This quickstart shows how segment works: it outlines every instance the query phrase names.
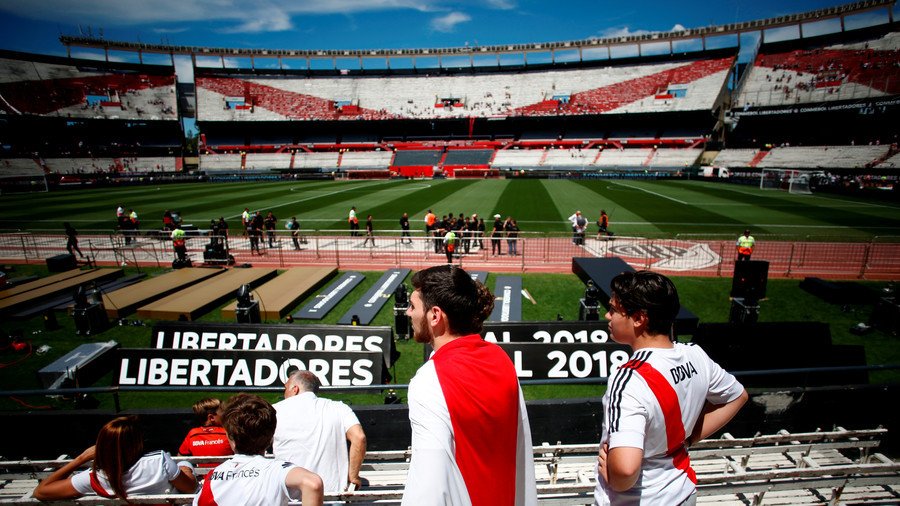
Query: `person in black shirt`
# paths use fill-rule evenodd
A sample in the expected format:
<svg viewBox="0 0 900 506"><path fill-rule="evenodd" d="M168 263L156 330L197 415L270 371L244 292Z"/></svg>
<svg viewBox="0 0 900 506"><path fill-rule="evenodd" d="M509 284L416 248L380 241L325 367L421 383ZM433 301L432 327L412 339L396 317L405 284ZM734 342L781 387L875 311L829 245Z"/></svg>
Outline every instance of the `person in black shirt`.
<svg viewBox="0 0 900 506"><path fill-rule="evenodd" d="M401 228L401 244L406 243L412 244L410 232L410 226L409 221L408 214L404 212L399 221ZM408 238L405 241L404 238Z"/></svg>
<svg viewBox="0 0 900 506"><path fill-rule="evenodd" d="M491 235L492 255L503 255L501 242L504 231L504 226L500 214L495 214L493 227Z"/></svg>
<svg viewBox="0 0 900 506"><path fill-rule="evenodd" d="M270 210L264 220L264 226L268 240L268 245L271 249L275 247L274 241L275 241L277 219L271 210Z"/></svg>
<svg viewBox="0 0 900 506"><path fill-rule="evenodd" d="M79 256L83 258L85 257L79 247L78 248L77 232L70 224L68 221L63 223L67 239L66 248L69 253L74 256L74 251L77 251Z"/></svg>

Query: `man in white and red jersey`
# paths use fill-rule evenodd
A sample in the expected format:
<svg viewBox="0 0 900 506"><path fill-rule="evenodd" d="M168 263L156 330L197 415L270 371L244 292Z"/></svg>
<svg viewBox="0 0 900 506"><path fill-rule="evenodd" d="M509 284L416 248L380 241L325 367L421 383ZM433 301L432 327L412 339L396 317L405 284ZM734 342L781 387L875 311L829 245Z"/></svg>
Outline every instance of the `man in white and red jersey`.
<svg viewBox="0 0 900 506"><path fill-rule="evenodd" d="M614 342L631 346L633 353L629 361L612 373L603 400L604 418L594 503L601 505L693 505L696 501L696 475L691 467L687 449L690 444L715 433L736 414L748 398L746 390L734 377L709 358L699 346L675 342L673 327L680 305L674 284L664 276L648 270L617 275L611 282L612 295L606 317L609 321L609 333Z"/></svg>
<svg viewBox="0 0 900 506"><path fill-rule="evenodd" d="M530 430L524 400L512 362L499 346L484 341L479 335L484 319L492 312L494 295L462 269L451 265L443 265L420 271L411 279L414 289L407 314L411 319L415 341L432 345L435 351L410 382L408 400L412 434L412 454L402 503L407 506L454 505L495 506L537 505Z"/></svg>
<svg viewBox="0 0 900 506"><path fill-rule="evenodd" d="M252 394L237 394L228 401L222 413L222 421L236 455L209 472L206 476L202 489L193 502L193 506L252 506L287 505L290 500L301 500L304 506L322 505L323 487L321 478L313 473L284 460L264 458L264 452L271 445L277 422L277 415L273 406L263 398Z"/></svg>

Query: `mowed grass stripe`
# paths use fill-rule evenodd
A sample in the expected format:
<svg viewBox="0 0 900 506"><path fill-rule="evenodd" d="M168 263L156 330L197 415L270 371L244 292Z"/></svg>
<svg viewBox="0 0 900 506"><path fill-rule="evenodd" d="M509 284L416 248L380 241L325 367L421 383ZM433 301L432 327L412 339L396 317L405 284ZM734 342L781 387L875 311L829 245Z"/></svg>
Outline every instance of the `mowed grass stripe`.
<svg viewBox="0 0 900 506"><path fill-rule="evenodd" d="M566 183L576 188L579 193L587 196L588 200L581 201L587 205L566 210L565 219L576 210L581 210L591 224L587 230L596 232L595 223L599 218L601 209L607 211L610 218L610 229L620 234L632 235L637 234L660 233L659 229L652 223L648 223L637 213L629 209L631 192L629 188L613 184L609 181L594 181L595 184L587 185L579 184L582 182L568 181ZM573 194L577 190L570 190Z"/></svg>
<svg viewBox="0 0 900 506"><path fill-rule="evenodd" d="M629 179L626 184L617 184L617 181L580 181L579 183L591 188L596 188L609 184L611 194L617 202L627 202L627 209L640 217L643 221L654 224L658 230L668 235L683 233L710 233L710 226L698 224L721 223L724 230L735 230L743 225L736 220L718 214L702 207L702 202L697 205L684 204L659 195L668 195L665 186L640 184ZM615 229L611 226L618 234L650 235L645 227L636 230L624 225ZM655 193L648 193L639 188L647 188ZM674 194L675 199L685 201ZM612 220L618 219L613 215Z"/></svg>
<svg viewBox="0 0 900 506"><path fill-rule="evenodd" d="M874 207L849 209L845 207L836 208L827 201L807 199L806 196L794 195L778 191L760 191L759 197L745 192L731 191L726 185L693 185L692 190L698 193L721 195L726 194L731 201L753 204L756 218L752 223L772 223L783 224L773 220L773 214L780 214L788 216L784 224L819 224L851 229L865 229L866 225L876 226L882 229L886 227L900 229L900 217L895 209ZM796 206L786 209L783 204L788 200L796 202ZM686 182L674 182L678 185L682 185Z"/></svg>
<svg viewBox="0 0 900 506"><path fill-rule="evenodd" d="M599 186L593 187L587 187L574 181L566 180L542 180L540 182L549 196L549 200L555 209L551 209L549 205L543 206L548 208L545 211L547 218L552 222L541 225L534 224L534 228L555 232L571 232L571 226L566 219L579 209L589 222L593 223L599 216L600 209L610 209L611 200L602 192L603 188ZM632 219L637 219L635 215L628 215ZM622 215L628 212L623 209ZM534 205L542 205L538 203Z"/></svg>
<svg viewBox="0 0 900 506"><path fill-rule="evenodd" d="M552 201L550 196L540 181L526 180L511 180L496 202L495 212L501 214L504 218L510 216L519 222L521 220L520 228L523 230L534 229L529 222L539 222L544 220L547 215L547 205Z"/></svg>
<svg viewBox="0 0 900 506"><path fill-rule="evenodd" d="M440 202L439 199L448 195L455 195L460 190L472 185L475 181L451 180L432 182L410 181L397 191L383 191L382 203L359 215L361 228L364 228L365 215L372 214L375 225L376 236L379 230L400 230L399 220L403 212L409 213L410 228L415 231L424 230L424 212L418 213L414 211L428 204L428 202ZM440 212L436 208L434 212L440 216Z"/></svg>
<svg viewBox="0 0 900 506"><path fill-rule="evenodd" d="M469 216L476 214L485 221L486 227L490 228L492 217L498 210L498 201L510 183L510 180L468 180L466 185L458 188L441 196L440 200L434 201L423 207L416 217L420 222L429 208L439 217L451 213L458 218L459 213Z"/></svg>

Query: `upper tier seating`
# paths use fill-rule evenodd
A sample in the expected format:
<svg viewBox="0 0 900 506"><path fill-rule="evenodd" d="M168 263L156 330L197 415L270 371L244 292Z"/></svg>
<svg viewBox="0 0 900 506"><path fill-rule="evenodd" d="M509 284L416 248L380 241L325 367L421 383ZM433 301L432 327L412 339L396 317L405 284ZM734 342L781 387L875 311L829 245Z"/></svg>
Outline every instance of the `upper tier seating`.
<svg viewBox="0 0 900 506"><path fill-rule="evenodd" d="M10 159L0 159L0 177L25 177L44 176L45 172L39 163L32 159L28 158L12 158Z"/></svg>
<svg viewBox="0 0 900 506"><path fill-rule="evenodd" d="M895 168L900 167L900 153L897 153L877 165L877 167L882 168Z"/></svg>
<svg viewBox="0 0 900 506"><path fill-rule="evenodd" d="M749 167L751 163L759 152L759 149L724 149L717 155L713 163L717 166L722 167Z"/></svg>
<svg viewBox="0 0 900 506"><path fill-rule="evenodd" d="M262 169L289 169L291 161L291 153L247 153L245 161L245 169L249 170Z"/></svg>
<svg viewBox="0 0 900 506"><path fill-rule="evenodd" d="M900 33L890 33L879 39L860 43L829 46L819 49L771 53L764 53L765 47L758 55L735 104L736 108L824 102L886 96L900 94Z"/></svg>
<svg viewBox="0 0 900 506"><path fill-rule="evenodd" d="M388 169L391 163L393 156L393 151L351 151L349 152L344 152L341 157L340 166L343 169Z"/></svg>
<svg viewBox="0 0 900 506"><path fill-rule="evenodd" d="M493 168L508 168L531 167L536 167L540 165L545 151L538 149L521 150L511 149L506 149L497 152L492 163Z"/></svg>
<svg viewBox="0 0 900 506"><path fill-rule="evenodd" d="M338 163L339 153L335 152L297 152L294 158L294 169L326 169L333 170L338 168Z"/></svg>
<svg viewBox="0 0 900 506"><path fill-rule="evenodd" d="M813 146L811 147L779 147L772 149L766 157L759 163L758 167L765 168L796 168L800 169L815 168L865 168L887 154L889 146Z"/></svg>
<svg viewBox="0 0 900 506"><path fill-rule="evenodd" d="M241 154L201 154L199 166L200 170L208 172L223 171L237 171L241 170Z"/></svg>
<svg viewBox="0 0 900 506"><path fill-rule="evenodd" d="M70 65L0 58L0 111L11 114L69 117L76 118L150 120L177 120L174 67L169 75L144 74L132 71L117 72L110 70L81 70L76 62Z"/></svg>
<svg viewBox="0 0 900 506"><path fill-rule="evenodd" d="M201 121L323 120L362 119L527 116L703 110L711 110L734 59L729 57L704 60L546 71L445 76L337 77L305 77L272 79L264 77L206 77L201 74L196 78L198 117ZM335 104L352 104L339 107Z"/></svg>
<svg viewBox="0 0 900 506"><path fill-rule="evenodd" d="M144 157L98 158L44 158L43 162L49 172L60 174L94 173L98 172L122 174L160 172L176 172L177 164L175 157Z"/></svg>

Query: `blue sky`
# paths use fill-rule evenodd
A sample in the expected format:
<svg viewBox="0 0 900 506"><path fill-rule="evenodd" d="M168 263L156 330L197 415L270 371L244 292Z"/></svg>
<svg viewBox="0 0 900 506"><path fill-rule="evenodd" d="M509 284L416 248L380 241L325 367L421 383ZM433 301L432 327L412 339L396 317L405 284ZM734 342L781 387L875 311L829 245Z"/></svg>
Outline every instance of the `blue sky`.
<svg viewBox="0 0 900 506"><path fill-rule="evenodd" d="M247 48L313 49L434 47L569 40L696 27L772 17L847 3L827 0L682 0L619 2L599 0L558 0L551 2L528 0L0 0L0 48L51 54L64 54L64 48L57 40L60 34L90 33L114 40Z"/></svg>

